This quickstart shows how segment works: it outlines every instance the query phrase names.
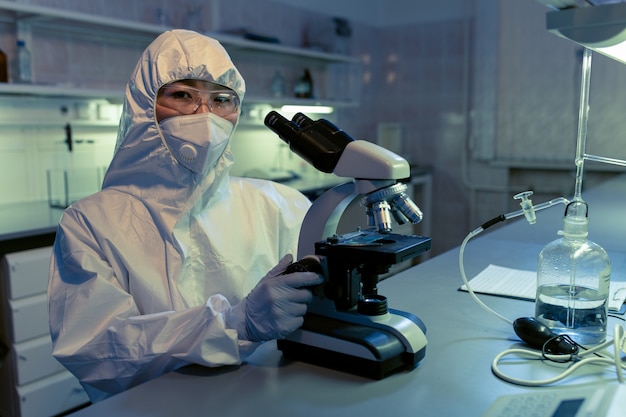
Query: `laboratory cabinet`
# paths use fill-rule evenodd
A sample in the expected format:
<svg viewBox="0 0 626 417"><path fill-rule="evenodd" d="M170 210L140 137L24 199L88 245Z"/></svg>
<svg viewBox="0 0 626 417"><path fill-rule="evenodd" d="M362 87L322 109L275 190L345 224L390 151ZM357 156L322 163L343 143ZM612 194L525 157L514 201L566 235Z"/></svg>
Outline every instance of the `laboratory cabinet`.
<svg viewBox="0 0 626 417"><path fill-rule="evenodd" d="M48 322L47 293L48 271L52 247L48 246L4 254L0 263L0 300L1 306L0 339L1 345L0 372L0 417L45 417L54 416L88 403L89 399L77 379L64 368L51 354L52 348Z"/></svg>

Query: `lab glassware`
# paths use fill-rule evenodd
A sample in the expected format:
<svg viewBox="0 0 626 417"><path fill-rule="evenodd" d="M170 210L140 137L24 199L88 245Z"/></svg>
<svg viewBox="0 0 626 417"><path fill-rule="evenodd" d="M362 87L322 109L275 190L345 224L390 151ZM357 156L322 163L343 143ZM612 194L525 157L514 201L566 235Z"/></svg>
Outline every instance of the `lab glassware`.
<svg viewBox="0 0 626 417"><path fill-rule="evenodd" d="M577 343L583 345L591 345L603 342L606 337L607 313L611 268L609 256L601 246L587 239L588 229L587 204L581 201L572 201L565 210L563 237L547 244L539 253L537 275L537 293L535 307L535 317L558 334L567 334Z"/></svg>

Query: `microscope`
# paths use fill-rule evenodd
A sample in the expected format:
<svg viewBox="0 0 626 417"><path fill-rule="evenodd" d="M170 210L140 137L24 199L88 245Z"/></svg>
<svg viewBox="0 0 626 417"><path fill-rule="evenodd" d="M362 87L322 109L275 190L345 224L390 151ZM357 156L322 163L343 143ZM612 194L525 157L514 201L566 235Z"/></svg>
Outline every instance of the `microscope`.
<svg viewBox="0 0 626 417"><path fill-rule="evenodd" d="M381 275L388 273L392 265L415 258L431 248L431 238L392 233L392 216L398 224L417 223L423 218L420 209L406 194L407 185L398 180L410 178L410 168L406 160L382 147L366 141L354 139L325 119L313 120L301 113L296 114L291 121L273 110L265 117L265 124L289 145L290 149L320 171L353 180L328 190L315 200L306 215L299 235L298 254L305 257L291 265L290 270L315 270L324 276L324 283L311 289L314 296L305 316L303 326L285 338L277 341L278 348L286 357L374 379L382 379L398 370L415 368L425 355L427 340L425 336L426 327L418 317L410 313L389 308L385 296L378 294L377 285ZM368 219L368 228L337 235L339 220L349 204L359 197ZM315 254L315 260L305 256Z"/></svg>

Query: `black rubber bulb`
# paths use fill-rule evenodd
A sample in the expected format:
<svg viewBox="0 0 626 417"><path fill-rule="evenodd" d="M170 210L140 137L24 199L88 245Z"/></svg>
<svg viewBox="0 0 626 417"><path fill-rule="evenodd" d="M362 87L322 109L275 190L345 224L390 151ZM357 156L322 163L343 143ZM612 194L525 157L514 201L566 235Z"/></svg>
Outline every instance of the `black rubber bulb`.
<svg viewBox="0 0 626 417"><path fill-rule="evenodd" d="M523 317L515 320L513 324L514 331L521 339L532 347L539 349L542 349L544 345L549 339L559 336L548 327L532 317ZM578 347L567 340L563 338L559 338L555 344L551 345L550 353L573 354L578 351Z"/></svg>

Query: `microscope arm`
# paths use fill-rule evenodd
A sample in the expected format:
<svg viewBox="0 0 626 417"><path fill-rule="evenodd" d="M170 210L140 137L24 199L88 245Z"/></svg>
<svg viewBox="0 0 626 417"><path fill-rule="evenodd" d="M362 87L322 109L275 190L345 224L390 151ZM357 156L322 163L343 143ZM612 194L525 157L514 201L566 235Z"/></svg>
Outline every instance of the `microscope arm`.
<svg viewBox="0 0 626 417"><path fill-rule="evenodd" d="M395 184L395 181L385 180L363 180L355 179L354 181L342 184L332 188L326 191L316 199L306 214L302 224L299 237L298 256L299 257L315 253L315 242L318 242L336 234L341 217L349 205L356 199L363 195L389 185Z"/></svg>
<svg viewBox="0 0 626 417"><path fill-rule="evenodd" d="M406 178L410 176L410 169L407 161L395 154L375 144L365 141L355 140L347 144L333 170L334 174L341 177L354 178L353 182L337 186L323 193L314 203L305 216L300 233L298 253L300 257L315 252L315 243L335 234L342 215L350 203L360 196L397 183L392 178Z"/></svg>
<svg viewBox="0 0 626 417"><path fill-rule="evenodd" d="M335 187L325 192L317 198L306 214L300 230L298 252L298 258L315 253L315 243L335 234L342 215L348 206L357 196L354 191L355 187L354 182L350 182Z"/></svg>

